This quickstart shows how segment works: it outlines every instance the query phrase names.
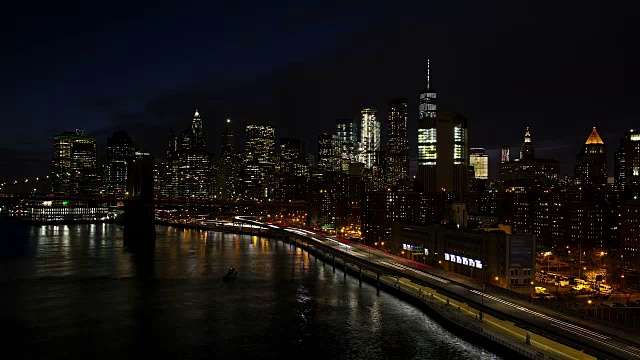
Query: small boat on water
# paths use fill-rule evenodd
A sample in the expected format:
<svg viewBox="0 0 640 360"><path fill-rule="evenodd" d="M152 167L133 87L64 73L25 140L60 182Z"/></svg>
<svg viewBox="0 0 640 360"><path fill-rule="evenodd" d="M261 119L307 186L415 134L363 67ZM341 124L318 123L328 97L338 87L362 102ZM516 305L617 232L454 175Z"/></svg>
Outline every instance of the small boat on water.
<svg viewBox="0 0 640 360"><path fill-rule="evenodd" d="M230 282L234 280L237 274L237 270L233 267L232 266L224 277L223 275L223 281L226 282Z"/></svg>

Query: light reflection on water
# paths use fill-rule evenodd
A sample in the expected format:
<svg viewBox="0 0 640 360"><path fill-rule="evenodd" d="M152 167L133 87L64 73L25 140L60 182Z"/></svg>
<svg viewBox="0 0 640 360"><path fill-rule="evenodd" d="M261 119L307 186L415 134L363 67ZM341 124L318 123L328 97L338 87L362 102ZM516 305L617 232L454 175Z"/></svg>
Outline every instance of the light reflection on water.
<svg viewBox="0 0 640 360"><path fill-rule="evenodd" d="M12 247L2 247L1 307L0 321L12 329L8 343L20 350L22 357L50 357L55 358L116 356L120 357L201 358L272 358L300 354L326 359L465 359L490 359L496 356L450 334L418 309L383 292L376 294L375 288L350 276L344 279L343 273L300 249L272 240L254 236L158 227L154 256L130 252L123 245L122 228L116 225L41 226L16 229L0 223L0 231L11 235ZM231 265L240 272L235 282L226 284L220 279Z"/></svg>

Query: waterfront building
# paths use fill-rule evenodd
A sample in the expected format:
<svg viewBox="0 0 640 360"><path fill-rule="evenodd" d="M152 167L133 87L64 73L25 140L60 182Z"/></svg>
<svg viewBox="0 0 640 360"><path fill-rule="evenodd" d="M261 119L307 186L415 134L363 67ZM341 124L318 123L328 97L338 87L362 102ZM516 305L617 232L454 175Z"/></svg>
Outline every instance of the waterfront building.
<svg viewBox="0 0 640 360"><path fill-rule="evenodd" d="M125 131L116 131L107 141L107 156L106 160L104 184L105 185L106 195L116 197L123 197L126 195L127 173L127 168L128 164L135 152L135 145L133 141Z"/></svg>
<svg viewBox="0 0 640 360"><path fill-rule="evenodd" d="M185 130L180 141L180 148L177 163L177 189L178 197L182 198L197 199L207 199L210 197L212 181L212 169L211 154L207 152L207 145L202 120L199 112L196 108L190 127Z"/></svg>
<svg viewBox="0 0 640 360"><path fill-rule="evenodd" d="M275 128L270 125L258 123L252 123L245 126L244 174L243 179L245 190L245 197L252 200L268 200L274 197L276 162L276 149Z"/></svg>
<svg viewBox="0 0 640 360"><path fill-rule="evenodd" d="M505 287L512 286L529 286L535 275L535 258L536 240L534 235L519 235L509 234L504 231L489 228L483 229L466 229L460 228L455 224L432 224L426 225L403 222L394 222L392 236L392 250L394 254L460 274L474 278L481 282Z"/></svg>
<svg viewBox="0 0 640 360"><path fill-rule="evenodd" d="M65 132L59 135L54 136L54 149L52 163L52 190L55 195L70 195L93 196L98 195L99 191L99 182L97 169L96 136L85 136L83 130L77 130L74 132Z"/></svg>

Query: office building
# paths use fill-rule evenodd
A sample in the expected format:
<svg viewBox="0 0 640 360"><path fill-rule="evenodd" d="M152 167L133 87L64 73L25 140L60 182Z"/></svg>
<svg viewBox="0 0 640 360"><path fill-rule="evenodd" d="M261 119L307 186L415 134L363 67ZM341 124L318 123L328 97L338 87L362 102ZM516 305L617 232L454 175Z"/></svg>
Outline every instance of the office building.
<svg viewBox="0 0 640 360"><path fill-rule="evenodd" d="M473 167L475 179L488 180L489 159L486 153L484 148L472 148L469 150L470 154L470 166Z"/></svg>
<svg viewBox="0 0 640 360"><path fill-rule="evenodd" d="M500 163L505 163L510 161L510 150L511 146L509 145L502 145L500 149Z"/></svg>
<svg viewBox="0 0 640 360"><path fill-rule="evenodd" d="M426 86L420 95L419 100L419 114L417 126L418 165L416 178L420 186L421 192L437 192L436 177L436 166L438 154L437 141L437 121L436 117L437 105L437 93L432 90L430 80L430 67L429 60L427 60L426 79Z"/></svg>
<svg viewBox="0 0 640 360"><path fill-rule="evenodd" d="M381 148L380 135L380 123L376 116L376 109L366 108L361 111L361 132L359 152L359 162L363 163L366 169L371 169L374 164L378 162L377 156Z"/></svg>
<svg viewBox="0 0 640 360"><path fill-rule="evenodd" d="M607 156L605 150L605 145L596 130L594 126L590 135L587 139L581 151L576 157L576 161L574 171L574 176L581 184L590 185L603 185L607 184L608 171L607 162Z"/></svg>
<svg viewBox="0 0 640 360"><path fill-rule="evenodd" d="M357 130L354 124L353 120L347 119L336 120L336 134L338 138L339 146L339 154L341 167L341 171L347 173L349 169L350 164L356 162L356 155L358 144Z"/></svg>
<svg viewBox="0 0 640 360"><path fill-rule="evenodd" d="M224 129L221 138L221 156L218 162L218 168L216 180L216 192L215 197L224 200L235 200L238 196L239 175L240 167L240 158L237 151L236 140L232 125L232 120L228 117L224 122Z"/></svg>
<svg viewBox="0 0 640 360"><path fill-rule="evenodd" d="M252 123L245 126L244 174L243 178L245 197L252 200L268 200L272 198L275 187L276 155L276 144L275 131L274 127L266 124L258 123Z"/></svg>
<svg viewBox="0 0 640 360"><path fill-rule="evenodd" d="M128 164L135 152L135 145L133 141L125 131L116 131L107 141L107 154L105 170L105 176L104 183L107 196L123 197L126 195Z"/></svg>
<svg viewBox="0 0 640 360"><path fill-rule="evenodd" d="M505 162L499 164L499 168L498 185L500 190L511 188L524 188L539 185L547 186L559 182L560 165L558 161L551 159L536 159L534 155L534 150L532 142L530 129L527 126L520 152L520 158L513 161Z"/></svg>
<svg viewBox="0 0 640 360"><path fill-rule="evenodd" d="M386 186L399 186L403 188L407 187L407 182L409 174L409 148L407 127L408 125L408 100L405 98L393 99L388 101L388 141L386 157Z"/></svg>
<svg viewBox="0 0 640 360"><path fill-rule="evenodd" d="M196 108L190 127L183 132L181 140L177 163L177 189L178 197L194 199L208 199L211 193L212 177L212 163L211 154L207 152L207 145L202 120L198 110Z"/></svg>
<svg viewBox="0 0 640 360"><path fill-rule="evenodd" d="M624 191L624 198L628 200L635 200L640 199L640 131L635 129L631 129L626 132L624 136L620 141L620 147L616 153L615 166L615 183L623 187Z"/></svg>
<svg viewBox="0 0 640 360"><path fill-rule="evenodd" d="M318 135L318 169L325 171L341 171L340 145L339 139L335 134L324 133Z"/></svg>
<svg viewBox="0 0 640 360"><path fill-rule="evenodd" d="M54 150L52 162L52 190L55 195L74 195L91 196L98 195L99 191L98 186L99 186L97 169L96 144L96 136L85 136L83 130L77 130L74 132L65 132L62 134L54 136Z"/></svg>

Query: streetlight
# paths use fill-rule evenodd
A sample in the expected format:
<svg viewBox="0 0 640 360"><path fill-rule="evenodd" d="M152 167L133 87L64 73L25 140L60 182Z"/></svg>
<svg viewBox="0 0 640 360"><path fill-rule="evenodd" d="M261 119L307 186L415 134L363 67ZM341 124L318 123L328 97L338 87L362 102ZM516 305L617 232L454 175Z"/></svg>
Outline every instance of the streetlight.
<svg viewBox="0 0 640 360"><path fill-rule="evenodd" d="M530 283L532 286L531 302L533 305L534 293L535 295L534 283L532 280Z"/></svg>
<svg viewBox="0 0 640 360"><path fill-rule="evenodd" d="M623 273L621 276L622 281L621 279L622 283L621 287L624 291L624 279L625 277Z"/></svg>

